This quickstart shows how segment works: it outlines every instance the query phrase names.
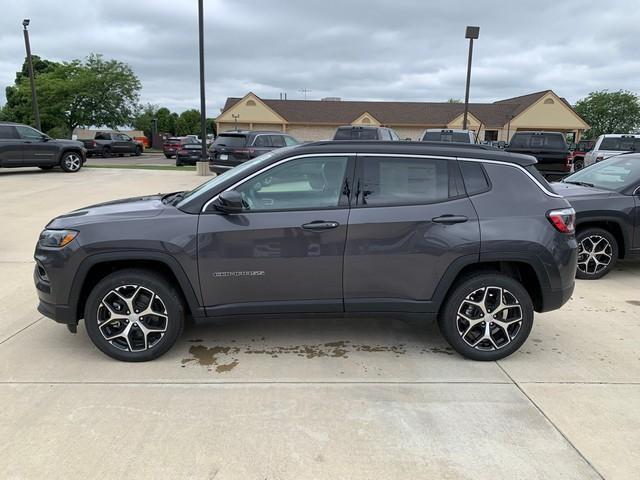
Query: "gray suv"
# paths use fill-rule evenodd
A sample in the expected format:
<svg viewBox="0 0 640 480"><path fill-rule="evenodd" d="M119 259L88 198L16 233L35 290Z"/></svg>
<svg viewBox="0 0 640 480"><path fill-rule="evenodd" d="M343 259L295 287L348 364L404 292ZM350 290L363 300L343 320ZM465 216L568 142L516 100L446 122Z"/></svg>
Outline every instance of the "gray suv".
<svg viewBox="0 0 640 480"><path fill-rule="evenodd" d="M535 168L533 157L510 154L479 145L433 145L417 142L326 141L281 149L250 160L190 191L144 196L94 205L53 219L41 234L35 250L35 279L41 313L75 330L81 318L93 343L107 355L125 361L148 361L165 353L179 339L187 316L198 322L224 317L272 314L298 316L384 315L436 319L445 338L463 356L477 360L495 360L511 354L524 343L533 325L533 313L559 309L572 295L578 250L574 234L575 213L567 201L554 192Z"/></svg>

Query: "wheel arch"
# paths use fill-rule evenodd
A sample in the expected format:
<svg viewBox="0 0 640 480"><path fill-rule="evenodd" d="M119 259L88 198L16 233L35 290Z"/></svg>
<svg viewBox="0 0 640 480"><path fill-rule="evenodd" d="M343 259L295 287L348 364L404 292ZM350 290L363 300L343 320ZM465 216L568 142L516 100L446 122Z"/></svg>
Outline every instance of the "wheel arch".
<svg viewBox="0 0 640 480"><path fill-rule="evenodd" d="M163 276L176 287L183 299L186 311L194 317L204 316L204 310L201 306L194 287L177 260L170 255L159 252L114 252L92 255L83 261L73 279L69 303L70 308L75 314L76 320L83 318L86 301L90 292L101 279L116 271L124 269L138 268L153 271Z"/></svg>
<svg viewBox="0 0 640 480"><path fill-rule="evenodd" d="M591 228L599 228L607 231L613 235L618 244L618 258L623 259L627 253L626 251L629 245L625 234L625 230L618 220L616 219L604 217L590 217L592 218L587 218L578 222L576 226L576 235L585 230Z"/></svg>

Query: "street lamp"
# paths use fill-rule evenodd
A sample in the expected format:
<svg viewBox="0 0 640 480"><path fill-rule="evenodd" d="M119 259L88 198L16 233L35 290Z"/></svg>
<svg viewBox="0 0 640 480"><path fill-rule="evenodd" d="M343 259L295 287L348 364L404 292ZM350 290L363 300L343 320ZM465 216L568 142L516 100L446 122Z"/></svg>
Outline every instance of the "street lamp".
<svg viewBox="0 0 640 480"><path fill-rule="evenodd" d="M207 151L206 116L205 87L205 80L204 71L205 67L204 60L204 36L203 27L204 23L203 14L203 0L198 0L198 16L199 38L199 58L200 80L200 112L201 134L201 157L197 164L197 174L201 176L206 176L210 174L209 164Z"/></svg>
<svg viewBox="0 0 640 480"><path fill-rule="evenodd" d="M475 26L467 26L466 29L465 38L469 39L469 45L468 60L467 71L466 84L465 101L463 123L463 129L467 129L467 122L469 103L469 92L470 86L471 70L473 47L473 43L474 39L478 39L479 35L479 27Z"/></svg>
<svg viewBox="0 0 640 480"><path fill-rule="evenodd" d="M28 29L27 28L30 22L30 19L24 19L22 23L27 57L28 70L29 74L31 91L32 101L33 117L34 115L35 127L39 130L41 130L41 126L38 106L36 94L35 83L32 60L29 37Z"/></svg>
<svg viewBox="0 0 640 480"><path fill-rule="evenodd" d="M238 125L237 127L238 121L238 120L240 116L239 114L232 114L232 118L234 119L235 129L237 132L238 130Z"/></svg>

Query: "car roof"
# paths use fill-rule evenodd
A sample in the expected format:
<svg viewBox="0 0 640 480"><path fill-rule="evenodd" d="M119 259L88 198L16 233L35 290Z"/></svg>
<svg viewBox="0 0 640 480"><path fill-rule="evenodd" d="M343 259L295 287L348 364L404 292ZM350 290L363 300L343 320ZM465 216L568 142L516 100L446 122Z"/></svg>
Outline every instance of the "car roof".
<svg viewBox="0 0 640 480"><path fill-rule="evenodd" d="M329 140L302 144L295 147L295 153L300 154L323 153L344 153L365 154L370 153L396 155L423 155L449 157L470 158L484 159L516 164L522 166L529 166L538 162L533 156L507 152L489 145L462 143L458 142L444 143L440 142L392 141L348 140Z"/></svg>
<svg viewBox="0 0 640 480"><path fill-rule="evenodd" d="M603 134L602 136L606 138L621 138L625 137L634 138L640 138L640 134Z"/></svg>

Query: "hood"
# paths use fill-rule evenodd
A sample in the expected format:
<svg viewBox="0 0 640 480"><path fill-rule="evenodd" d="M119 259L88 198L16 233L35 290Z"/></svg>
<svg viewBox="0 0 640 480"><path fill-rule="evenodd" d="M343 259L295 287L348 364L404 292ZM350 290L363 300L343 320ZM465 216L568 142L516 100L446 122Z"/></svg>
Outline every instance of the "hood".
<svg viewBox="0 0 640 480"><path fill-rule="evenodd" d="M60 216L52 220L47 226L47 228L72 228L85 224L108 220L140 218L147 218L156 216L161 214L168 207L162 201L162 194L155 195L135 197L102 203L82 208Z"/></svg>
<svg viewBox="0 0 640 480"><path fill-rule="evenodd" d="M613 192L607 190L596 188L560 182L555 182L550 184L555 192L556 193L568 199L591 198L606 197L611 196Z"/></svg>
<svg viewBox="0 0 640 480"><path fill-rule="evenodd" d="M79 147L84 147L84 144L80 141L76 140L64 139L54 139L51 141L64 145L71 145Z"/></svg>

